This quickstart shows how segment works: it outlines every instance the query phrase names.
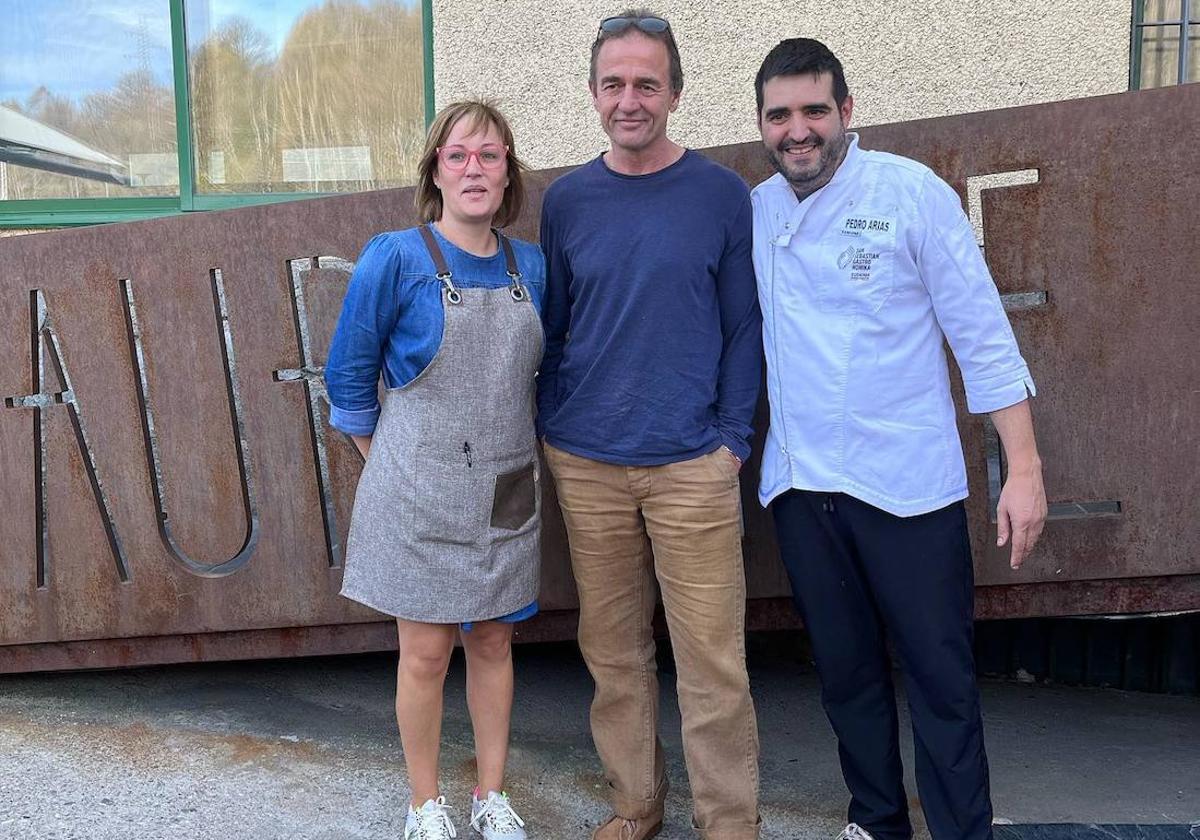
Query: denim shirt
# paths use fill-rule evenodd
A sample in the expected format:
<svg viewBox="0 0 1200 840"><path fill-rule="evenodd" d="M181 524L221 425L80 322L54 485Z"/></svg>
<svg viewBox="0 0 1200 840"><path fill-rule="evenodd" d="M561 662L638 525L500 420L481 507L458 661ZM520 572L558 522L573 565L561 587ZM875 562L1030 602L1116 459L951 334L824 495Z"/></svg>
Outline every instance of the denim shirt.
<svg viewBox="0 0 1200 840"><path fill-rule="evenodd" d="M444 317L441 284L436 277L435 266L416 228L378 234L367 243L351 277L323 373L331 405L330 422L335 428L352 435L372 435L379 417L378 384L381 374L386 388L401 387L414 379L431 363L441 343ZM456 288L501 288L510 284L502 249L490 257L479 257L454 246L431 225L453 276ZM512 239L522 283L526 286L539 315L545 287L545 263L538 245Z"/></svg>
<svg viewBox="0 0 1200 840"><path fill-rule="evenodd" d="M933 511L967 496L967 481L943 343L948 343L961 371L969 412L986 413L1009 407L1036 391L958 195L923 164L892 154L860 150L853 134L846 156L829 183L800 202L783 176L775 175L753 190L755 266L763 315L770 415L759 493L762 505L789 489L846 493L900 517Z"/></svg>

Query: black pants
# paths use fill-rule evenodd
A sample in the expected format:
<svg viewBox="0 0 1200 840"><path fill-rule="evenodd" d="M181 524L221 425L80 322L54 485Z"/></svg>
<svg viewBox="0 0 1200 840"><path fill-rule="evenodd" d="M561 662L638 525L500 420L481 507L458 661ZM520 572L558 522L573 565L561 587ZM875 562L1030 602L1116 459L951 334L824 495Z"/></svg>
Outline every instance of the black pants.
<svg viewBox="0 0 1200 840"><path fill-rule="evenodd" d="M973 572L964 505L960 502L930 513L908 518L897 517L847 495L791 491L774 500L773 509L781 552L797 605L811 639L822 688L822 702L837 736L843 776L852 796L848 816L879 840L911 837L898 738L897 709L885 636L899 655L913 725L916 779L926 820L934 840L992 838L988 772L973 657Z"/></svg>

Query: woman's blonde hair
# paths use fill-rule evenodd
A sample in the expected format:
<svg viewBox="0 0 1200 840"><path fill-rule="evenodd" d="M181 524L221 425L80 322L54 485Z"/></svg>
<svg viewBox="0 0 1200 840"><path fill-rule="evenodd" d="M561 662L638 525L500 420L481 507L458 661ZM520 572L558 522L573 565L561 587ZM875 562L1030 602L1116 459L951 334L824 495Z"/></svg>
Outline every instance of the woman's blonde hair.
<svg viewBox="0 0 1200 840"><path fill-rule="evenodd" d="M507 148L507 172L508 182L502 201L493 218L494 227L502 228L518 220L525 201L525 190L522 177L525 167L515 153L513 133L507 121L493 101L478 99L458 102L445 106L437 115L429 129L424 149L418 167L418 179L414 198L416 210L421 222L426 223L439 220L444 210L441 192L434 182L438 160L438 148L444 145L453 128L462 120L469 120L470 133L486 131L488 126L495 126Z"/></svg>

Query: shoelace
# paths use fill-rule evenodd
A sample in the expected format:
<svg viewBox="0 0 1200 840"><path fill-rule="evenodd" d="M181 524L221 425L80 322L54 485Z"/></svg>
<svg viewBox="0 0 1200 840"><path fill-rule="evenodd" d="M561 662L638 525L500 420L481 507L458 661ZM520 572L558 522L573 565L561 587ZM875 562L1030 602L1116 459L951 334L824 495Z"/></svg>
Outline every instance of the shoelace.
<svg viewBox="0 0 1200 840"><path fill-rule="evenodd" d="M506 794L490 796L476 815L472 819L472 826L476 829L482 831L482 823L485 819L491 829L505 832L509 832L524 826L524 822L513 810Z"/></svg>
<svg viewBox="0 0 1200 840"><path fill-rule="evenodd" d="M855 823L849 823L836 840L873 840L871 835Z"/></svg>
<svg viewBox="0 0 1200 840"><path fill-rule="evenodd" d="M434 801L437 808L432 812L426 812L423 808L419 813L417 840L452 840L457 837L456 831L448 815L448 811L452 806L447 805L444 796L440 796Z"/></svg>

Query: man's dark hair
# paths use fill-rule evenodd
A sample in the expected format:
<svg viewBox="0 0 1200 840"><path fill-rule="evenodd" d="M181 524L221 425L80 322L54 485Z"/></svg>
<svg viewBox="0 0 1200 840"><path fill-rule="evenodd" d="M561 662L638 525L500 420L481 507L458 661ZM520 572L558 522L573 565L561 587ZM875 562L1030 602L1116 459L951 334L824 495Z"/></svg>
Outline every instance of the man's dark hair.
<svg viewBox="0 0 1200 840"><path fill-rule="evenodd" d="M755 84L757 111L761 116L763 105L763 92L765 84L774 77L808 74L815 77L825 73L831 74L833 82L833 95L836 104L840 109L849 94L841 62L822 42L808 38L793 38L782 41L767 54L756 76Z"/></svg>
<svg viewBox="0 0 1200 840"><path fill-rule="evenodd" d="M617 33L609 33L599 30L591 48L589 83L593 87L596 83L597 58L602 45L607 41L625 37L633 32L664 44L668 53L669 63L670 84L673 92L677 94L681 92L683 87L683 75L680 54L671 29L669 25L663 32L647 32L631 24L629 27ZM622 12L614 17L642 18L658 18L665 20L662 16L646 8L634 8Z"/></svg>

